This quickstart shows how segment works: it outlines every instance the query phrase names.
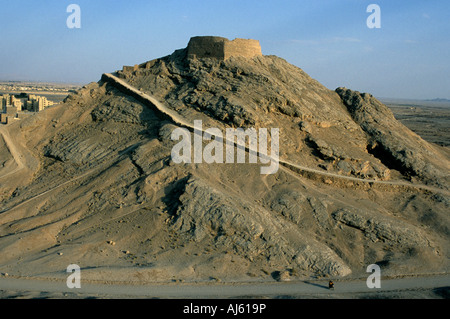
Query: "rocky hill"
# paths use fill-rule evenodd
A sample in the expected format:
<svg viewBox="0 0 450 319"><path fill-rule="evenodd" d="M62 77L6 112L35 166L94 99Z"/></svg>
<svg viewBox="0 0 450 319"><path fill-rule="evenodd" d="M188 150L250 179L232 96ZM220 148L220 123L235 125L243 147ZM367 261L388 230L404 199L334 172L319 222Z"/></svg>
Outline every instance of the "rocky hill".
<svg viewBox="0 0 450 319"><path fill-rule="evenodd" d="M175 164L170 157L175 142L170 135L180 124L151 103L105 77L68 96L63 103L2 129L0 181L1 200L0 229L0 270L10 274L48 277L63 276L68 264L79 263L86 279L117 281L223 280L227 281L318 276L346 276L363 274L368 264L379 263L387 275L448 271L449 239L449 159L439 146L427 143L396 120L389 109L371 95L342 88L332 92L297 67L276 56L231 56L225 59L189 56L186 48L167 56L117 71L112 75L156 101L188 123L202 119L204 128L279 128L280 168L276 174L260 175L260 164L240 163L212 163Z"/></svg>

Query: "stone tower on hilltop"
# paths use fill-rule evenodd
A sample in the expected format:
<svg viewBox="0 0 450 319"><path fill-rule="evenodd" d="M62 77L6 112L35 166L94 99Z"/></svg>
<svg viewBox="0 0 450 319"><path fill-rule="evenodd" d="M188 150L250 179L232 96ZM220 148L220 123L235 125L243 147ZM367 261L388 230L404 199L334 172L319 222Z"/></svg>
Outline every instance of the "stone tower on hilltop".
<svg viewBox="0 0 450 319"><path fill-rule="evenodd" d="M237 57L252 58L256 56L262 56L261 47L258 40L237 38L233 40L228 40L227 38L214 36L197 36L191 38L186 49L188 58L213 58L224 61L232 57ZM118 73L119 77L125 78L139 69L148 69L152 67L156 60L152 60L139 65L137 64L133 66L123 66L123 69Z"/></svg>
<svg viewBox="0 0 450 319"><path fill-rule="evenodd" d="M197 36L190 39L187 49L188 58L216 58L220 60L226 60L233 56L237 57L237 56L249 58L256 56L262 56L260 44L258 40L248 39L241 39L237 38L231 41L223 37L207 36Z"/></svg>

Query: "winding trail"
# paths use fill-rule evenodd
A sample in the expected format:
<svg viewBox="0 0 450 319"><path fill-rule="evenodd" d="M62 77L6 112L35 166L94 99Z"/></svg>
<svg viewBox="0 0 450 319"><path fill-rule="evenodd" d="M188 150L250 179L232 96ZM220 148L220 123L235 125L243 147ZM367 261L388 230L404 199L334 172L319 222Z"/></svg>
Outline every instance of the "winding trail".
<svg viewBox="0 0 450 319"><path fill-rule="evenodd" d="M1 134L7 148L16 163L17 167L7 173L3 175L0 175L0 179L4 178L17 172L22 170L27 167L24 162L24 157L21 152L17 149L16 144L12 141L8 131L3 128L5 127L0 126L0 134Z"/></svg>
<svg viewBox="0 0 450 319"><path fill-rule="evenodd" d="M121 79L109 73L106 73L101 76L103 80L113 84L119 90L134 97L148 105L167 118L176 124L187 128L193 131L195 126L179 115L178 113L162 104L155 98L141 91L127 83ZM276 159L268 155L267 156L270 160L275 161L292 171L299 170L317 175L340 179L355 182L395 186L402 186L408 188L412 188L445 194L445 195L450 196L450 191L434 187L421 184L409 183L398 180L384 181L372 179L366 179L355 177L347 176L321 171L317 169L307 167L281 159ZM237 147L244 148L248 151L257 153L257 150L248 149L248 146L239 144L235 141L225 140L228 141ZM201 133L205 133L204 129Z"/></svg>
<svg viewBox="0 0 450 319"><path fill-rule="evenodd" d="M440 193L450 197L450 191L426 185L409 183L398 180L385 181L347 176L321 171L317 169L307 167L281 159L275 159L267 155L269 159L274 161L278 160L282 170L294 177L299 178L299 171L305 172L321 176L340 179L359 183L374 184L409 188L428 191L435 193ZM123 92L136 98L156 111L177 125L184 127L192 131L194 130L194 125L190 123L175 111L167 107L161 103L155 98L145 93L130 85L121 79L109 73L102 74L102 80L107 81ZM32 165L27 159L28 155L18 148L16 144L11 138L8 131L0 126L0 132L7 146L17 165L16 168L3 175L0 175L0 180L28 168ZM94 172L96 170L93 169L56 186L55 186L24 201L12 207L1 210L0 213L15 209L27 203L64 186L80 179ZM236 141L231 141L224 139L238 147L243 148L249 152L258 152L249 148L245 145L241 145Z"/></svg>
<svg viewBox="0 0 450 319"><path fill-rule="evenodd" d="M0 291L23 291L32 292L73 293L85 295L132 297L189 298L212 298L250 296L263 296L274 297L284 295L296 296L303 295L317 295L366 293L375 292L402 291L428 289L450 286L450 274L437 276L429 276L382 280L382 288L375 290L367 288L365 280L350 280L336 281L335 291L329 291L326 287L326 281L265 282L245 283L234 283L196 284L192 283L164 284L114 284L83 282L80 290L68 289L64 280L41 280L29 278L0 277ZM392 186L400 186L450 195L449 191L425 185L409 183L397 180L389 181L383 181L346 176L322 171L279 159L280 168L299 179L298 170L321 176L336 178L354 182L369 183ZM176 112L168 108L153 97L133 87L122 80L111 74L103 74L102 79L106 80L122 91L135 97L178 125L193 130L194 126L183 118ZM16 144L9 134L7 129L0 127L0 132L10 153L17 165L14 169L0 176L0 180L26 169L32 169L35 165L30 154L26 154L26 148ZM92 169L82 174L30 198L0 213L14 209L92 173L96 170ZM234 141L230 141L235 145L250 151L245 145L240 145Z"/></svg>

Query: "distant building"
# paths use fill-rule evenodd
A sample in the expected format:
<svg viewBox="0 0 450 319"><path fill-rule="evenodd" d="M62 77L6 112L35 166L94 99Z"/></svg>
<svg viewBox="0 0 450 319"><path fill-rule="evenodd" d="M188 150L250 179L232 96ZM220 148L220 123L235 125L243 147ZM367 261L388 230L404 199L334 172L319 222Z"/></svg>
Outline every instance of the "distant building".
<svg viewBox="0 0 450 319"><path fill-rule="evenodd" d="M54 104L55 103L46 99L46 97L38 96L31 94L22 93L16 96L15 95L5 94L0 97L0 115L1 113L0 122L2 124L7 124L9 118L20 118L19 114L23 111L35 112L39 112L45 109L45 108Z"/></svg>
<svg viewBox="0 0 450 319"><path fill-rule="evenodd" d="M7 114L3 113L0 113L0 124L8 124L8 119Z"/></svg>
<svg viewBox="0 0 450 319"><path fill-rule="evenodd" d="M3 113L3 109L4 111L6 107L10 105L10 96L9 94L5 94L1 97L1 101L2 111Z"/></svg>

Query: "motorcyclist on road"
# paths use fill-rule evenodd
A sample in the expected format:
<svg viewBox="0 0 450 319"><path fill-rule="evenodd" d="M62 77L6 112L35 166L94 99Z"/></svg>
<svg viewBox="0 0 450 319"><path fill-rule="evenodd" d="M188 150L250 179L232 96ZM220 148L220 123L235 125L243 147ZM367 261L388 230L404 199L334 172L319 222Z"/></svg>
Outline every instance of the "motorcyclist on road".
<svg viewBox="0 0 450 319"><path fill-rule="evenodd" d="M334 282L330 280L329 283L329 289L334 289Z"/></svg>

